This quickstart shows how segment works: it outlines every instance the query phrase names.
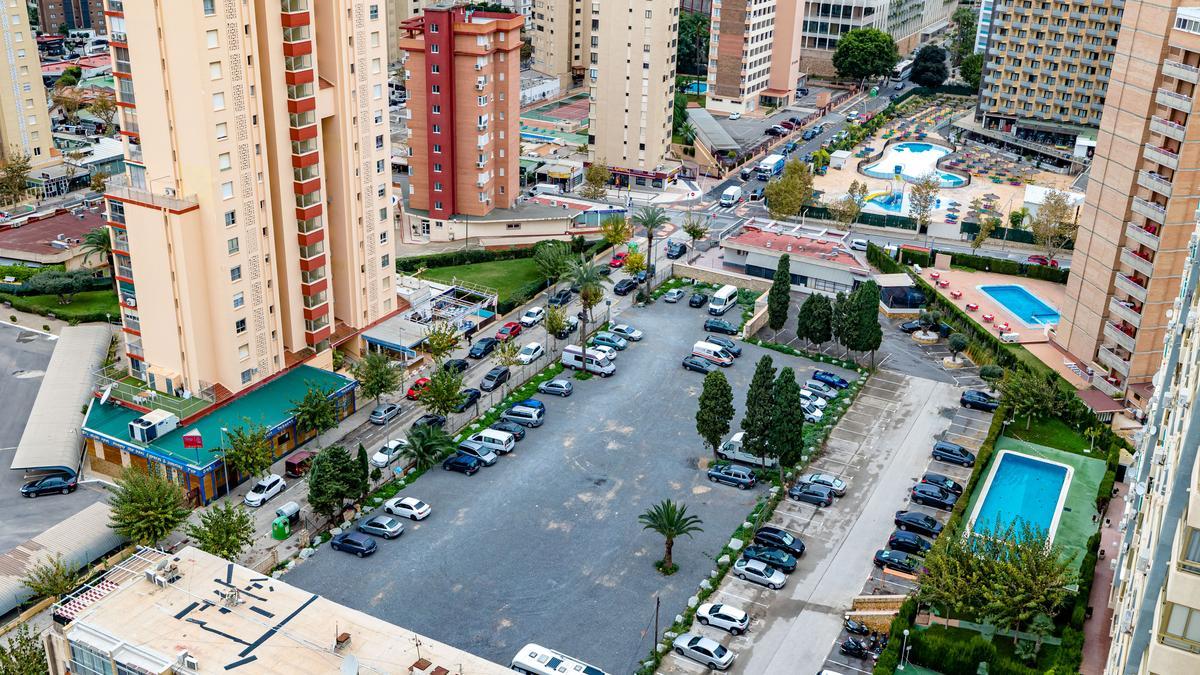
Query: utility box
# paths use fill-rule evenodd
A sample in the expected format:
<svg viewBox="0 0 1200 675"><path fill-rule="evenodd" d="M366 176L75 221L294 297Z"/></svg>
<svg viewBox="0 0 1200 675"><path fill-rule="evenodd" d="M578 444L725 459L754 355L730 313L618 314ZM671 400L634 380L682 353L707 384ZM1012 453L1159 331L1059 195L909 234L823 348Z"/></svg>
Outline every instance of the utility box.
<svg viewBox="0 0 1200 675"><path fill-rule="evenodd" d="M276 539L281 541L290 537L291 531L291 525L288 518L285 516L280 516L273 520L272 527L272 536Z"/></svg>

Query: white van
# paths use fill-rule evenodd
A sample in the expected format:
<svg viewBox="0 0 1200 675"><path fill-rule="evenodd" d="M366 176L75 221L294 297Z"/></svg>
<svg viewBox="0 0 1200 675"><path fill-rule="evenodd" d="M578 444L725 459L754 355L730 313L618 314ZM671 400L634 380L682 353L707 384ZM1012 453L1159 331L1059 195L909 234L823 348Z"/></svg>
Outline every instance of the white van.
<svg viewBox="0 0 1200 675"><path fill-rule="evenodd" d="M468 440L473 441L490 450L498 454L506 454L512 451L515 446L515 439L512 433L506 431L494 429L484 429L470 436Z"/></svg>
<svg viewBox="0 0 1200 675"><path fill-rule="evenodd" d="M708 305L708 312L710 315L719 316L723 315L737 303L737 298L738 290L736 286L730 285L725 285L714 293Z"/></svg>
<svg viewBox="0 0 1200 675"><path fill-rule="evenodd" d="M561 358L563 366L570 369L581 369L606 377L611 376L615 371L615 364L609 359L595 349L587 349L586 354L576 345L570 345L565 348Z"/></svg>
<svg viewBox="0 0 1200 675"><path fill-rule="evenodd" d="M734 358L731 353L721 346L705 341L694 342L692 354L705 359L721 367L728 367L733 365Z"/></svg>
<svg viewBox="0 0 1200 675"><path fill-rule="evenodd" d="M766 468L775 468L777 464L776 460L770 457L762 458L745 452L741 449L744 432L737 432L727 441L718 448L716 454L723 459Z"/></svg>
<svg viewBox="0 0 1200 675"><path fill-rule="evenodd" d="M722 194L720 200L720 205L723 207L727 207L735 205L742 199L743 193L743 189L738 186L730 186Z"/></svg>

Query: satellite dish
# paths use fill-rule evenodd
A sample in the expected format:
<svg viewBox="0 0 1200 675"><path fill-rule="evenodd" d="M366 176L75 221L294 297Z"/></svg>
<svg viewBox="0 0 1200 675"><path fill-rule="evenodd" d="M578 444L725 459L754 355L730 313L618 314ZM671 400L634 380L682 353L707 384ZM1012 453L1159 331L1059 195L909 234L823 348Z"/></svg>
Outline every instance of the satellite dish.
<svg viewBox="0 0 1200 675"><path fill-rule="evenodd" d="M1140 496L1144 496L1146 490L1146 486L1144 482L1140 482L1136 484L1134 488L1136 493Z"/></svg>
<svg viewBox="0 0 1200 675"><path fill-rule="evenodd" d="M115 384L110 384L104 388L103 392L100 398L100 404L103 405L107 402L111 394L111 391L114 385Z"/></svg>

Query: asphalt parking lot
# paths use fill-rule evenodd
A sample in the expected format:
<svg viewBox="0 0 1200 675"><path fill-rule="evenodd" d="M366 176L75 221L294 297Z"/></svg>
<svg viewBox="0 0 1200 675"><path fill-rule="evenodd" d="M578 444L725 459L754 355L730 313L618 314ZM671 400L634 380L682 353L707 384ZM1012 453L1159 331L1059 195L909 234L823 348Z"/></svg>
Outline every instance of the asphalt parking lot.
<svg viewBox="0 0 1200 675"><path fill-rule="evenodd" d="M359 559L324 548L285 576L288 582L503 664L526 642L536 642L578 657L614 673L632 672L653 644L654 596L661 596L660 625L668 625L714 566L713 559L765 490L744 491L708 483L702 468L709 458L694 431L695 404L701 389L702 376L683 370L679 362L702 333L703 310L659 302L646 309L626 309L619 318L645 331L648 337L619 354L615 377L577 382L575 394L567 399L545 398L548 419L543 427L531 430L513 453L472 477L434 470L399 494L419 497L433 506L433 516L420 523L406 523L407 533L397 541L383 542L373 558ZM674 554L681 572L662 578L652 566L662 553L662 538L641 528L636 516L665 498L681 501L703 520L703 533L677 541ZM758 357L769 352L777 367L792 366L802 378L814 370L812 363L745 344L740 362L724 371L733 387L739 412Z"/></svg>

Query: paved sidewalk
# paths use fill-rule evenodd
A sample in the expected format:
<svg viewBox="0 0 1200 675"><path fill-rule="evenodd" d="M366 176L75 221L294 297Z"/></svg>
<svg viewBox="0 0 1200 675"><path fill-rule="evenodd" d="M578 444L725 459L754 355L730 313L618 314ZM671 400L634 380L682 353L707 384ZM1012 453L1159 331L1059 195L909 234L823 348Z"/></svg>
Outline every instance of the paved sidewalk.
<svg viewBox="0 0 1200 675"><path fill-rule="evenodd" d="M1084 623L1085 648L1081 669L1082 675L1099 675L1103 673L1111 641L1110 630L1114 613L1109 603L1114 573L1111 563L1119 548L1122 536L1118 526L1128 486L1124 483L1115 483L1117 494L1112 497L1103 516L1099 549L1106 554L1097 560L1088 605L1093 611L1092 616Z"/></svg>

